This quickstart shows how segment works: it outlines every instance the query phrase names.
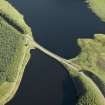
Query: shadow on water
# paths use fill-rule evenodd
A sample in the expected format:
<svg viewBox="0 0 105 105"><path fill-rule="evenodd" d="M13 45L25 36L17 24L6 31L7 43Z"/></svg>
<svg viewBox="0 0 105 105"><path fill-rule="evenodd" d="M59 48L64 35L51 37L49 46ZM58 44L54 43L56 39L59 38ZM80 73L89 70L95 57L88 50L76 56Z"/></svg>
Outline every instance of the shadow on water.
<svg viewBox="0 0 105 105"><path fill-rule="evenodd" d="M77 95L76 90L73 83L72 79L73 78L69 76L71 75L67 75L65 78L65 80L63 82L63 90L64 94L63 97L63 101L62 105L76 105L77 99Z"/></svg>

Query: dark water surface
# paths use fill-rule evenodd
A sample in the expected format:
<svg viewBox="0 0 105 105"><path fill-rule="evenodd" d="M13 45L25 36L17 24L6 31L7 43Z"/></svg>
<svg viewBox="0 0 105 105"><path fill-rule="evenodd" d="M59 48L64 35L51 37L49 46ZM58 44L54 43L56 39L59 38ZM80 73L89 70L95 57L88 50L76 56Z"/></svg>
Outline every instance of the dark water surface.
<svg viewBox="0 0 105 105"><path fill-rule="evenodd" d="M90 10L86 8L86 6L83 2L83 0L9 0L25 17L25 19L30 26L31 26L35 40L36 40L45 47L57 54L61 56L66 58L70 58L74 57L78 55L80 51L80 49L76 42L77 38L83 37L92 38L94 33L105 33L105 24L100 21L94 14L92 14ZM15 97L14 98L8 105L75 105L75 96L76 92L74 88L73 84L66 70L57 62L44 54L38 50L35 50L31 51L32 56L26 68L22 82L18 91Z"/></svg>

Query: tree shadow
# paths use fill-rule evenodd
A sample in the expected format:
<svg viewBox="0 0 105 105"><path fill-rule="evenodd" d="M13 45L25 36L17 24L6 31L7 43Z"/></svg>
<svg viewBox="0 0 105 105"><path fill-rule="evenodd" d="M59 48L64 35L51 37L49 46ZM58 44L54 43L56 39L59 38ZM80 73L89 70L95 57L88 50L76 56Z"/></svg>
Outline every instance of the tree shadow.
<svg viewBox="0 0 105 105"><path fill-rule="evenodd" d="M68 72L68 74L64 81L63 82L63 94L64 92L63 97L63 101L62 105L76 105L77 99L77 94L76 89L73 83L72 79L73 79L69 74Z"/></svg>

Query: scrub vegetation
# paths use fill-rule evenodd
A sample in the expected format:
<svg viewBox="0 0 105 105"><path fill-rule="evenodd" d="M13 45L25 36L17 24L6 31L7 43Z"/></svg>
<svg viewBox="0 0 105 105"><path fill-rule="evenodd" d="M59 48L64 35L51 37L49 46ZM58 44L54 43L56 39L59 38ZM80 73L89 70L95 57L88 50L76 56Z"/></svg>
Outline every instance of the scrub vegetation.
<svg viewBox="0 0 105 105"><path fill-rule="evenodd" d="M30 50L33 49L38 49L42 51L44 53L56 60L64 66L69 73L69 74L72 78L75 87L77 91L77 101L76 105L105 105L105 35L103 34L95 34L93 39L77 39L79 47L80 45L81 50L80 54L74 58L70 59L66 59L59 56L49 51L35 41L34 40L32 36L31 28L25 23L23 15L18 12L8 1L4 0L0 0L0 105L4 105L5 104L12 99L16 92L18 88L22 78L24 71L26 65L29 60L30 56ZM104 10L105 4L105 0L86 0L86 4L104 23L105 19L105 8Z"/></svg>

